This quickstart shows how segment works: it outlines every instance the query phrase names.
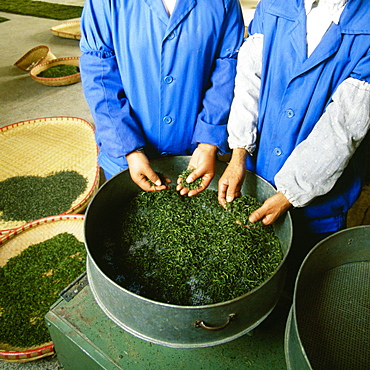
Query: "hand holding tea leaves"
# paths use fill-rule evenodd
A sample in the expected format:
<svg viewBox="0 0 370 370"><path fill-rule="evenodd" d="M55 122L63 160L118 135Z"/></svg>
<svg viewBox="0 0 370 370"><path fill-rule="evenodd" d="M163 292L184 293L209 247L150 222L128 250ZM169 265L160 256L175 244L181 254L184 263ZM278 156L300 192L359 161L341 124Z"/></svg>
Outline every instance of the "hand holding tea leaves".
<svg viewBox="0 0 370 370"><path fill-rule="evenodd" d="M229 203L233 202L235 198L241 197L241 187L245 177L246 165L245 167L247 153L246 149L238 148L233 150L233 156L228 166L221 177L218 184L218 201L224 208L230 210ZM269 225L276 221L280 216L290 208L291 204L282 193L278 192L266 200L262 206L252 212L248 218L244 220L238 220L238 222L246 226L250 223L261 221L263 225Z"/></svg>
<svg viewBox="0 0 370 370"><path fill-rule="evenodd" d="M151 167L148 159L144 153L140 151L136 151L129 153L126 157L129 167L130 175L132 179L142 190L147 191L156 191L168 189L168 185L172 181L164 176L163 177L164 181L162 181L160 177Z"/></svg>
<svg viewBox="0 0 370 370"><path fill-rule="evenodd" d="M253 223L261 220L263 225L269 225L276 221L280 216L290 208L291 204L283 194L278 192L272 196L265 201L262 206L253 212L249 217L249 221Z"/></svg>
<svg viewBox="0 0 370 370"><path fill-rule="evenodd" d="M181 195L185 195L192 196L197 194L206 189L214 177L215 171L217 148L216 146L207 144L200 143L194 152L189 162L187 176L186 178L179 177L177 181L177 186L176 190L180 192ZM199 178L202 181L195 183ZM191 184L195 184L192 187Z"/></svg>
<svg viewBox="0 0 370 370"><path fill-rule="evenodd" d="M236 198L241 197L241 187L243 183L245 177L246 165L245 166L246 161L247 151L241 148L233 149L233 156L229 164L220 179L218 183L218 200L221 205L227 210L227 202L230 203Z"/></svg>
<svg viewBox="0 0 370 370"><path fill-rule="evenodd" d="M186 169L188 170L184 170L178 177L178 184L177 188L183 187L181 189L187 188L187 189L191 191L192 190L200 188L200 187L202 183L202 177L196 179L196 180L189 183L188 184L187 180L192 172L194 172L194 169Z"/></svg>

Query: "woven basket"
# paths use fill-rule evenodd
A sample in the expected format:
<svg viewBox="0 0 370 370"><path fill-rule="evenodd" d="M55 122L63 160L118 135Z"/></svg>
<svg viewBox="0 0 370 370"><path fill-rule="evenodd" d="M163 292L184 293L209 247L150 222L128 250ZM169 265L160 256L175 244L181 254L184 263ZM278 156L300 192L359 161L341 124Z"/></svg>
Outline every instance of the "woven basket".
<svg viewBox="0 0 370 370"><path fill-rule="evenodd" d="M0 128L0 181L17 176L38 176L45 177L53 173L61 171L76 171L87 179L87 186L85 191L73 201L70 208L60 213L63 214L80 213L85 209L98 188L99 184L99 168L97 162L97 148L94 135L94 128L90 123L82 119L71 117L50 117L20 122ZM0 210L0 235L24 225L27 221L5 221ZM49 217L48 213L42 217Z"/></svg>
<svg viewBox="0 0 370 370"><path fill-rule="evenodd" d="M68 76L53 78L38 77L38 74L47 69L51 67L63 64L68 64L73 65L79 67L79 57L66 57L62 58L59 58L43 63L37 65L31 69L30 74L33 79L38 82L45 85L50 86L63 86L73 84L79 82L81 79L79 72Z"/></svg>
<svg viewBox="0 0 370 370"><path fill-rule="evenodd" d="M56 59L54 55L50 50L48 46L44 45L40 45L30 50L14 63L14 65L23 70L28 72L34 67L39 64L45 62Z"/></svg>
<svg viewBox="0 0 370 370"><path fill-rule="evenodd" d="M56 217L49 217L28 223L17 229L10 232L6 235L0 236L0 267L3 267L9 259L18 255L29 246L40 243L53 237L61 233L67 232L75 236L80 242L84 241L84 215L63 215ZM52 341L29 348L24 348L14 347L0 342L0 360L11 362L25 362L32 361L55 354ZM70 283L71 282L66 282L66 286Z"/></svg>
<svg viewBox="0 0 370 370"><path fill-rule="evenodd" d="M51 31L53 35L64 38L67 38L80 40L81 36L81 31L80 20L76 20L78 21L72 21L51 27Z"/></svg>

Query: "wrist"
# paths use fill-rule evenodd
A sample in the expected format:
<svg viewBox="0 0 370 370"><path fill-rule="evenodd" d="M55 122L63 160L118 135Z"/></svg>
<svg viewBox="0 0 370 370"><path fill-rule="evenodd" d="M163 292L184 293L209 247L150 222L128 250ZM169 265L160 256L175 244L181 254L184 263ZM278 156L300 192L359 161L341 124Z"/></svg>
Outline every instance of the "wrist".
<svg viewBox="0 0 370 370"><path fill-rule="evenodd" d="M126 155L126 159L128 163L138 157L142 157L140 156L145 155L144 148L145 147L141 147L139 148L134 150Z"/></svg>
<svg viewBox="0 0 370 370"><path fill-rule="evenodd" d="M139 148L134 150L134 152L145 153L144 148L145 147L141 147Z"/></svg>
<svg viewBox="0 0 370 370"><path fill-rule="evenodd" d="M247 150L243 148L235 148L234 150L233 148L232 156L230 162L230 164L236 165L245 167L246 163L247 154L248 154Z"/></svg>
<svg viewBox="0 0 370 370"><path fill-rule="evenodd" d="M203 143L198 143L198 148L199 148L204 151L210 152L216 154L218 149L216 145L209 144Z"/></svg>

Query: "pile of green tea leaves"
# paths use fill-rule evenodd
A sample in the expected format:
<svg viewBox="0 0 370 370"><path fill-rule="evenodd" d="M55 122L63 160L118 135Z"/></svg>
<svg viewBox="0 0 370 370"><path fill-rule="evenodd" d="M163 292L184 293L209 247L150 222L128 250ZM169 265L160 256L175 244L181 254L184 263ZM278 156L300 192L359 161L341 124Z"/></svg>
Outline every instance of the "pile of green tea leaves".
<svg viewBox="0 0 370 370"><path fill-rule="evenodd" d="M5 221L24 221L29 222L41 218L60 214L71 208L72 204L86 189L87 185L87 181L82 175L75 171L60 171L46 177L34 176L20 176L12 177L0 182L0 210L1 218Z"/></svg>
<svg viewBox="0 0 370 370"><path fill-rule="evenodd" d="M74 65L65 64L61 64L59 65L53 66L41 72L37 75L38 77L49 78L56 78L68 76L78 73L79 73L79 67L78 67Z"/></svg>
<svg viewBox="0 0 370 370"><path fill-rule="evenodd" d="M17 256L10 259L0 270L0 341L5 344L16 347L27 348L46 343L50 341L50 336L44 322L44 317L54 302L59 298L58 293L85 271L86 255L84 243L78 241L76 237L68 233L61 233L43 242L29 246Z"/></svg>
<svg viewBox="0 0 370 370"><path fill-rule="evenodd" d="M246 226L240 222L261 205L255 199L247 195L234 200L226 210L218 203L216 191L206 190L193 197L182 196L174 189L155 192L141 192L133 198L124 213L122 233L122 245L117 253L108 251L104 257L108 265L114 263L114 270L110 270L111 277L123 287L144 297L166 303L191 306L211 304L227 301L238 297L257 287L272 275L281 262L283 255L279 241L275 234L272 226L263 226L260 222Z"/></svg>

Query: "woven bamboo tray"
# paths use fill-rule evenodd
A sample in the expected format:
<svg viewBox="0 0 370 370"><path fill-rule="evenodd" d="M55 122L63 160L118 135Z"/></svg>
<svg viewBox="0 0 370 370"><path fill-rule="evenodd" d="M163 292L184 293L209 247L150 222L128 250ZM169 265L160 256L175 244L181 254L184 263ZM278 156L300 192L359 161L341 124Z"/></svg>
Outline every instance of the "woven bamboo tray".
<svg viewBox="0 0 370 370"><path fill-rule="evenodd" d="M68 117L49 117L15 123L4 127L0 129L0 182L16 176L37 176L44 177L60 171L76 171L87 179L87 189L75 199L69 209L65 209L61 214L69 214L80 213L85 209L98 188L99 184L99 168L97 162L97 148L94 135L94 128L90 123L80 118ZM0 209L0 235L4 234L23 225L28 222L22 220L12 221L7 221L2 217L2 213ZM46 214L41 217L47 217L52 215Z"/></svg>
<svg viewBox="0 0 370 370"><path fill-rule="evenodd" d="M64 86L76 83L81 81L80 72L71 75L60 77L55 78L51 78L39 77L38 74L47 69L51 67L64 64L68 64L73 65L79 67L79 57L65 57L63 58L59 58L42 63L37 65L30 70L30 74L33 79L38 82L45 85L50 86Z"/></svg>
<svg viewBox="0 0 370 370"><path fill-rule="evenodd" d="M55 55L51 52L49 47L45 45L40 45L30 50L14 63L14 65L23 70L29 72L32 68L41 63L56 59Z"/></svg>
<svg viewBox="0 0 370 370"><path fill-rule="evenodd" d="M80 20L76 20L78 21L72 21L61 24L51 27L51 31L53 35L64 38L67 38L80 40L81 36L81 33Z"/></svg>
<svg viewBox="0 0 370 370"><path fill-rule="evenodd" d="M0 267L3 267L9 259L18 255L29 246L40 243L51 238L56 235L62 233L67 232L75 236L80 242L84 242L84 215L62 215L57 217L48 217L28 223L17 229L12 231L5 235L0 236ZM55 354L54 346L52 341L28 348L24 348L14 347L0 341L0 360L8 362L27 362L35 360ZM71 282L65 282L67 286Z"/></svg>

